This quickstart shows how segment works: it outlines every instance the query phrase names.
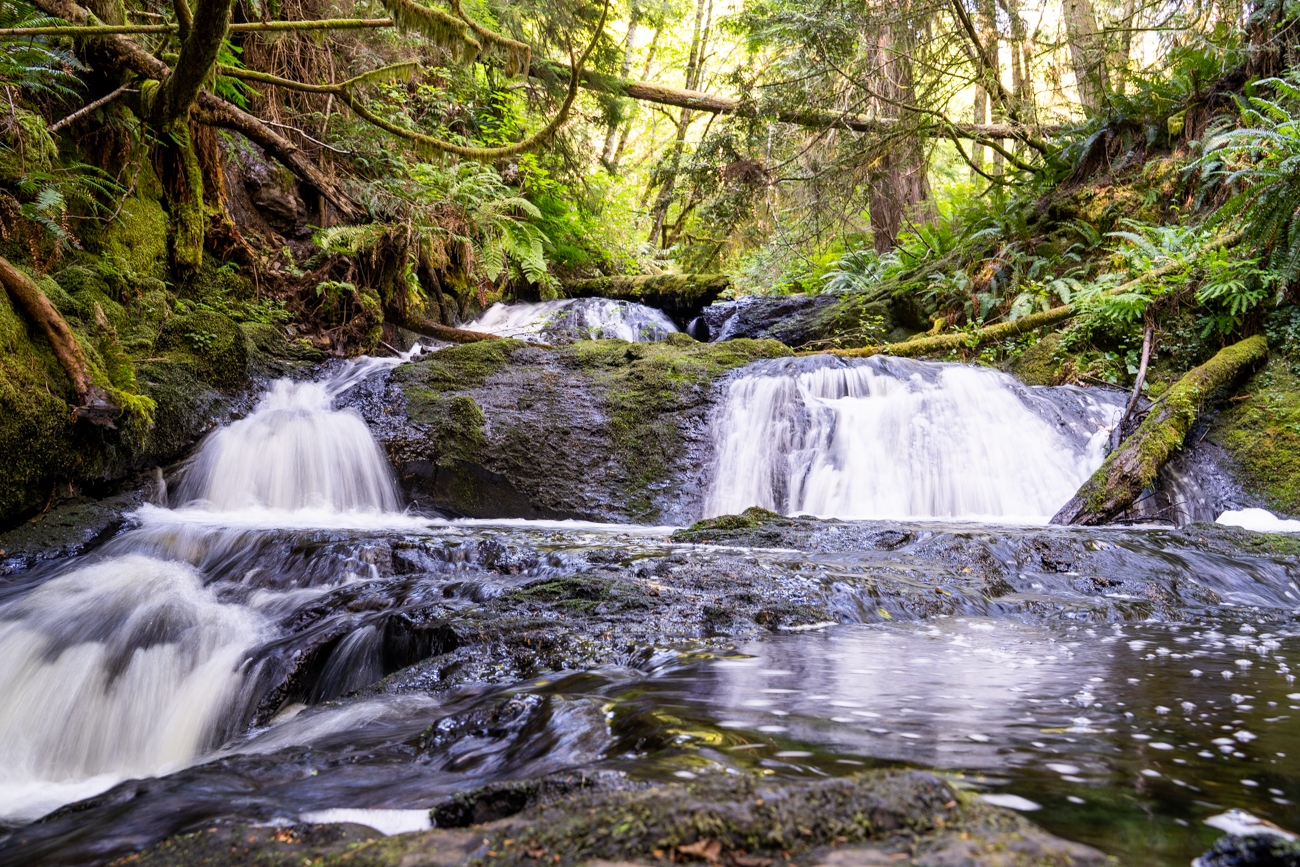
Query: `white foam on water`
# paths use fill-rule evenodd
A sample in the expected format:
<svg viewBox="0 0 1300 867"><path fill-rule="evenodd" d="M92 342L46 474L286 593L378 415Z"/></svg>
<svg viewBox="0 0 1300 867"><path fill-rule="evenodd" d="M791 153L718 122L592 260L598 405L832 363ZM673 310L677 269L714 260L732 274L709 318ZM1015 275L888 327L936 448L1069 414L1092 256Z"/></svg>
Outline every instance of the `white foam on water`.
<svg viewBox="0 0 1300 867"><path fill-rule="evenodd" d="M1045 524L1102 462L1107 427L1118 411L1118 396L1075 389L1031 390L1003 373L973 366L875 358L854 362L810 358L761 363L731 382L722 409L713 423L715 454L714 471L704 507L705 516L734 514L754 505L783 513L852 519L915 519L938 518Z"/></svg>
<svg viewBox="0 0 1300 867"><path fill-rule="evenodd" d="M992 805L1020 811L1035 811L1043 808L1040 804L1014 794L996 793L980 794L980 799Z"/></svg>
<svg viewBox="0 0 1300 867"><path fill-rule="evenodd" d="M1248 509L1226 511L1219 515L1215 522L1221 525L1236 527L1263 533L1287 533L1300 532L1300 520L1283 519L1266 510L1258 508L1246 508Z"/></svg>
<svg viewBox="0 0 1300 867"><path fill-rule="evenodd" d="M429 809L375 809L333 808L303 813L299 816L300 821L309 824L360 824L374 829L387 836L431 830L432 826Z"/></svg>

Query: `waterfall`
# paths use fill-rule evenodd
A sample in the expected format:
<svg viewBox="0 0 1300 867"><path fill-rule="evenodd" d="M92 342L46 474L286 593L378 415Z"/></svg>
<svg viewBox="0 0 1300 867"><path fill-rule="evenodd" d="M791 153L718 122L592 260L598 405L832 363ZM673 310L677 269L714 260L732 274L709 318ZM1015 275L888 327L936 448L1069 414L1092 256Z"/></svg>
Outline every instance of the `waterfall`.
<svg viewBox="0 0 1300 867"><path fill-rule="evenodd" d="M1006 374L967 365L931 363L884 357L848 361L823 356L763 362L751 366L731 382L719 415L713 421L715 463L705 506L705 516L736 513L755 505L783 513L857 519L953 518L1045 523L1102 461L1106 433L1124 401L1119 394L1074 388L1027 388Z"/></svg>
<svg viewBox="0 0 1300 867"><path fill-rule="evenodd" d="M397 359L355 361L321 383L275 381L250 415L205 439L181 486L178 511L147 506L136 515L142 526L109 543L93 558L47 580L0 608L0 820L31 821L59 805L94 795L127 778L160 774L183 767L219 746L245 723L253 652L274 636L273 625L295 601L322 590L270 575L262 587L244 552L258 548L258 531L243 529L251 522L271 527L406 524L388 464L361 417L353 410L331 410L332 397ZM335 692L356 687L359 677L373 677L374 635L364 630L337 654L328 684ZM233 570L243 580L235 587L217 580ZM359 661L371 667L364 672L353 671ZM347 573L323 579L349 581Z"/></svg>
<svg viewBox="0 0 1300 867"><path fill-rule="evenodd" d="M554 343L564 343L588 339L619 339L631 342L648 342L661 340L678 330L671 320L660 310L632 302L599 298L586 298L549 301L540 303L496 304L466 328L505 336Z"/></svg>
<svg viewBox="0 0 1300 867"><path fill-rule="evenodd" d="M337 511L395 511L400 505L391 470L360 415L352 410L331 410L332 393L327 384L281 380L275 383L249 416L215 432L203 446L184 479L179 492L180 502L200 502L221 512L260 507L283 510L321 508Z"/></svg>

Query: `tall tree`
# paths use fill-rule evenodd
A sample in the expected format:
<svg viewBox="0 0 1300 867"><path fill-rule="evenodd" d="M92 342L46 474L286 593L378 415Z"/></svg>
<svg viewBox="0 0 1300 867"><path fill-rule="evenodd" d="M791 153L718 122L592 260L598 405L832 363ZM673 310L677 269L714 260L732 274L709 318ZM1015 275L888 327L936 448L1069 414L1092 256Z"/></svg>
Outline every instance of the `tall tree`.
<svg viewBox="0 0 1300 867"><path fill-rule="evenodd" d="M1063 0L1063 18L1080 102L1086 114L1093 117L1104 110L1106 97L1109 91L1106 47L1091 0Z"/></svg>

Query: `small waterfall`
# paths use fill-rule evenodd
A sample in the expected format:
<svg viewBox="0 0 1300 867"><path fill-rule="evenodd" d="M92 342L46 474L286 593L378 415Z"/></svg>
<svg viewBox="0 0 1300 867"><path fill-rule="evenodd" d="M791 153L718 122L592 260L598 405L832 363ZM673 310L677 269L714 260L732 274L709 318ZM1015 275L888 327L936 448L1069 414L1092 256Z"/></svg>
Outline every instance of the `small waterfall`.
<svg viewBox="0 0 1300 867"><path fill-rule="evenodd" d="M249 416L215 432L203 446L180 487L179 502L200 502L223 512L257 507L286 510L313 508L340 511L396 511L400 506L391 470L360 415L353 410L331 410L332 392L326 384L280 380L275 383Z"/></svg>
<svg viewBox="0 0 1300 867"><path fill-rule="evenodd" d="M354 410L332 411L332 398L379 369L400 363L400 358L352 362L323 383L276 381L249 416L214 433L202 445L179 490L177 511L148 505L136 515L143 525L105 546L93 560L53 577L0 608L0 819L33 820L59 805L94 795L124 779L174 771L219 746L247 721L252 652L274 636L273 625L295 601L322 591L292 579L258 581L256 568L235 584L214 580L239 567L242 551L258 548L261 530L244 528L250 523L266 528L358 523L400 526L405 522L390 469L362 418ZM326 680L331 696L374 680L378 635L363 628L340 649ZM328 581L349 581L347 573L324 577Z"/></svg>
<svg viewBox="0 0 1300 867"><path fill-rule="evenodd" d="M788 514L807 514L848 519L975 518L1044 524L1102 462L1106 431L1122 405L1122 395L1072 388L1027 388L1006 374L972 366L881 357L859 360L812 357L758 363L732 381L719 416L714 419L715 467L705 503L705 516L737 513L753 505Z"/></svg>
<svg viewBox="0 0 1300 867"><path fill-rule="evenodd" d="M671 320L660 310L632 302L597 298L585 298L550 301L538 303L494 304L481 318L465 327L470 329L511 337L536 340L557 344L590 339L618 339L630 342L651 342L661 340L678 330Z"/></svg>
<svg viewBox="0 0 1300 867"><path fill-rule="evenodd" d="M0 756L0 816L32 820L59 804L98 792L125 777L146 775L180 767L231 733L222 729L222 713L235 702L242 682L241 663L263 635L263 619L245 606L222 604L203 584L200 574L187 564L132 554L90 565L51 579L0 612Z"/></svg>

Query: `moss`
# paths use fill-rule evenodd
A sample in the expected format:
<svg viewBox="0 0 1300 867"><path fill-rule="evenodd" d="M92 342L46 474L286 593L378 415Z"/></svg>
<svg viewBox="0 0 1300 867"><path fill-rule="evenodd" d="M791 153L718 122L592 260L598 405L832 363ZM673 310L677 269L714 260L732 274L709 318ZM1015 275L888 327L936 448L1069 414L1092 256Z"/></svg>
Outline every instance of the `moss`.
<svg viewBox="0 0 1300 867"><path fill-rule="evenodd" d="M503 369L508 363L513 352L526 344L516 340L492 340L454 346L438 352L417 364L403 366L395 372L394 379L400 383L418 386L431 393L470 389L482 386L491 375Z"/></svg>
<svg viewBox="0 0 1300 867"><path fill-rule="evenodd" d="M33 338L4 293L0 292L0 455L5 456L0 462L0 526L11 524L17 518L38 508L46 501L60 475L80 462L71 441L73 422L67 401L71 396L67 381L55 357L43 340Z"/></svg>
<svg viewBox="0 0 1300 867"><path fill-rule="evenodd" d="M248 350L244 335L235 322L225 315L209 311L201 311L191 314L174 317L166 322L160 332L154 347L155 353L192 366L196 376L213 385L224 388L237 387L246 381L248 374Z"/></svg>
<svg viewBox="0 0 1300 867"><path fill-rule="evenodd" d="M775 340L735 340L709 344L699 343L684 334L674 334L660 343L628 343L612 340L579 342L564 350L605 390L610 430L616 457L630 478L627 511L638 520L652 520L656 512L651 499L651 486L665 478L680 448L680 433L674 421L674 411L690 392L701 390L723 373L759 359L790 356L792 350Z"/></svg>
<svg viewBox="0 0 1300 867"><path fill-rule="evenodd" d="M1245 400L1230 402L1211 425L1209 440L1227 450L1233 459L1233 472L1246 489L1261 496L1271 509L1289 514L1300 514L1300 379L1281 359L1277 359L1249 380L1240 391Z"/></svg>
<svg viewBox="0 0 1300 867"><path fill-rule="evenodd" d="M1063 381L1066 358L1062 345L1063 336L1058 332L1052 332L1028 347L1008 365L1008 371L1027 385L1036 386L1058 385Z"/></svg>
<svg viewBox="0 0 1300 867"><path fill-rule="evenodd" d="M163 279L166 275L167 239L168 223L167 214L157 198L139 192L125 199L117 219L105 231L102 247L102 254L140 277ZM152 167L141 170L152 174Z"/></svg>
<svg viewBox="0 0 1300 867"><path fill-rule="evenodd" d="M440 450L434 462L440 466L449 466L458 461L472 461L484 441L483 429L486 419L480 407L468 394L446 394L419 387L407 389L408 405L408 416L412 421L427 427Z"/></svg>

